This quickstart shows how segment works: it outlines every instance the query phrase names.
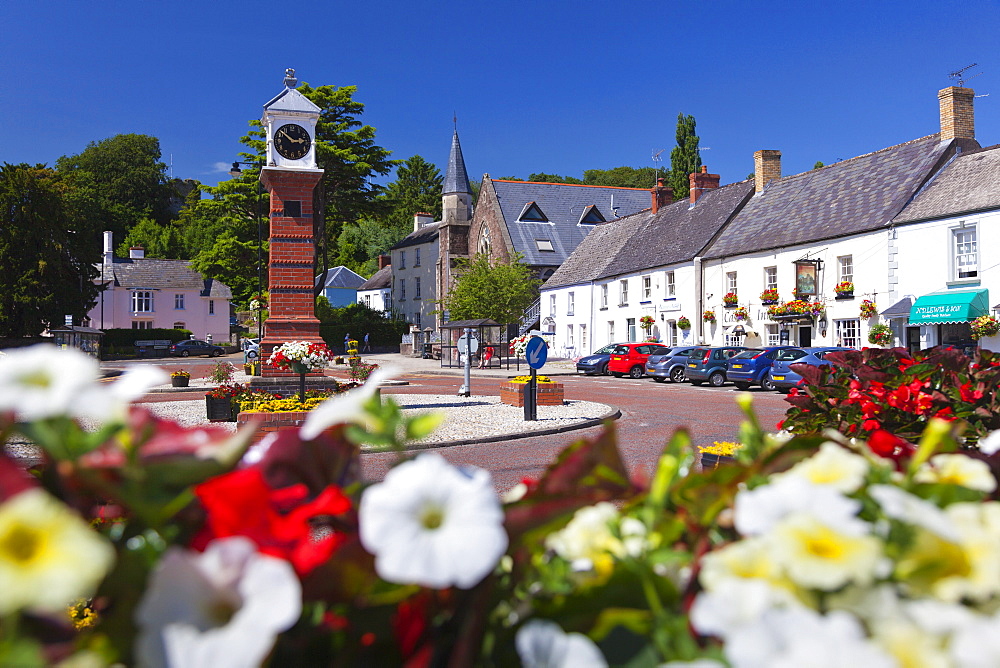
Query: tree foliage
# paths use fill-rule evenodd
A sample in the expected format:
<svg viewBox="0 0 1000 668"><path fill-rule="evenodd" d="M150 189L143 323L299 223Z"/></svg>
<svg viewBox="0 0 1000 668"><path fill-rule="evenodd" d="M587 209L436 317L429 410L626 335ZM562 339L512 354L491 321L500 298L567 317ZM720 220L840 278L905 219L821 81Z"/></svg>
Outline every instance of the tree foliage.
<svg viewBox="0 0 1000 668"><path fill-rule="evenodd" d="M615 187L644 188L652 188L655 184L656 175L654 169L650 167L642 167L638 168L623 166L610 169L591 169L583 171L583 178L544 173L533 173L529 175L528 181L537 182L576 184Z"/></svg>
<svg viewBox="0 0 1000 668"><path fill-rule="evenodd" d="M67 195L76 211L104 229L112 230L117 240L123 240L127 232L145 216L165 225L172 217L170 209L171 197L175 194L168 183L165 164L161 160L159 140L155 137L138 134L121 134L96 142L91 142L81 153L58 158L55 168L70 188Z"/></svg>
<svg viewBox="0 0 1000 668"><path fill-rule="evenodd" d="M5 165L0 168L0 264L3 268L3 281L0 287L0 336L17 337L38 335L47 327L63 325L64 315L71 315L78 324L94 303L99 288L93 282L98 275L95 265L100 259L99 236L89 220L75 212L66 196L67 186L56 172L41 165Z"/></svg>
<svg viewBox="0 0 1000 668"><path fill-rule="evenodd" d="M671 168L667 178L667 184L672 187L675 200L686 199L689 195L689 175L699 171L702 165L699 148L699 138L696 134L696 122L693 116L679 113L676 128L676 145L671 152Z"/></svg>
<svg viewBox="0 0 1000 668"><path fill-rule="evenodd" d="M519 322L525 309L537 298L540 281L535 278L530 268L521 262L522 256L518 253L509 263L499 260L491 261L485 254L478 254L469 260L459 260L456 271L457 277L452 288L442 304L449 312L451 320L490 319L502 324Z"/></svg>

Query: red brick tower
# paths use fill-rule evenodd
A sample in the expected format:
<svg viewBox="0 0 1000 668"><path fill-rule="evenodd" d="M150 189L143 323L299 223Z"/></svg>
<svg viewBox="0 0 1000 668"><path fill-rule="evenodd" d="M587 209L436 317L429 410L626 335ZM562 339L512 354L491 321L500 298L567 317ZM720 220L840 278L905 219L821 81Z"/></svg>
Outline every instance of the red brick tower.
<svg viewBox="0 0 1000 668"><path fill-rule="evenodd" d="M268 288L270 293L269 314L260 348L263 362L262 376L292 376L296 374L268 366L266 362L274 348L288 341L324 342L319 334L319 323L314 310L314 285L316 250L313 229L313 191L322 178L323 170L315 168L315 127L321 110L294 88L297 84L293 70L286 70L285 89L264 107L263 123L267 139L267 165L261 170L260 181L270 194L270 218Z"/></svg>

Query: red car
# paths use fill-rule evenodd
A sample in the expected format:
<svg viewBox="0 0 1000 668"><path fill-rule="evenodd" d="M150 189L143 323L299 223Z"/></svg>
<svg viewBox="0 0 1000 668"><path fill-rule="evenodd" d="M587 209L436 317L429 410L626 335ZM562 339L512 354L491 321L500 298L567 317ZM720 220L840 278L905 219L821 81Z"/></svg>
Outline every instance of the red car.
<svg viewBox="0 0 1000 668"><path fill-rule="evenodd" d="M638 379L644 375L646 359L652 354L664 354L669 352L670 348L661 344L636 342L620 344L612 351L608 366L609 371L616 377L628 376Z"/></svg>

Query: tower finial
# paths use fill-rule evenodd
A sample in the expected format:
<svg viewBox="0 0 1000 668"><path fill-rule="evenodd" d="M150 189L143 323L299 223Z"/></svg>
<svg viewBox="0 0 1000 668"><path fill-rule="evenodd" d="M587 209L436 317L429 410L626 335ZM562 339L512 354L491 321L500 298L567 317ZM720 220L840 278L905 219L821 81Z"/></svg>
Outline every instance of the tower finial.
<svg viewBox="0 0 1000 668"><path fill-rule="evenodd" d="M285 72L284 85L290 89L294 89L298 84L298 80L295 76L295 69L291 68L286 68Z"/></svg>
<svg viewBox="0 0 1000 668"><path fill-rule="evenodd" d="M453 124L454 130L457 134L457 112L453 112Z"/></svg>

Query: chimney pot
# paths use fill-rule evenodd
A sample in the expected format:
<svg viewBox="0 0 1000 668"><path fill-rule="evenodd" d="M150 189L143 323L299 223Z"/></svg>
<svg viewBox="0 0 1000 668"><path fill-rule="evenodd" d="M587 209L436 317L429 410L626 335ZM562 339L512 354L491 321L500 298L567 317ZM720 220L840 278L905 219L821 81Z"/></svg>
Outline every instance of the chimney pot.
<svg viewBox="0 0 1000 668"><path fill-rule="evenodd" d="M130 247L129 251L129 255L130 259L144 259L144 248L140 246L141 247Z"/></svg>
<svg viewBox="0 0 1000 668"><path fill-rule="evenodd" d="M113 231L103 231L103 264L108 265L113 264L114 255L113 244Z"/></svg>
<svg viewBox="0 0 1000 668"><path fill-rule="evenodd" d="M378 269L380 270L391 264L391 255L378 255Z"/></svg>
<svg viewBox="0 0 1000 668"><path fill-rule="evenodd" d="M657 213L660 208L671 203L673 199L673 189L664 185L665 180L662 176L657 179L657 186L651 190L651 205L652 213Z"/></svg>
<svg viewBox="0 0 1000 668"><path fill-rule="evenodd" d="M433 223L433 218L432 214L424 212L418 212L414 214L414 232L429 224Z"/></svg>
<svg viewBox="0 0 1000 668"><path fill-rule="evenodd" d="M940 136L942 141L949 141L953 139L975 139L974 106L974 92L971 88L957 87L950 87L938 91L940 118Z"/></svg>
<svg viewBox="0 0 1000 668"><path fill-rule="evenodd" d="M777 150L760 150L754 153L755 173L755 192L762 192L769 181L781 178L781 152Z"/></svg>

